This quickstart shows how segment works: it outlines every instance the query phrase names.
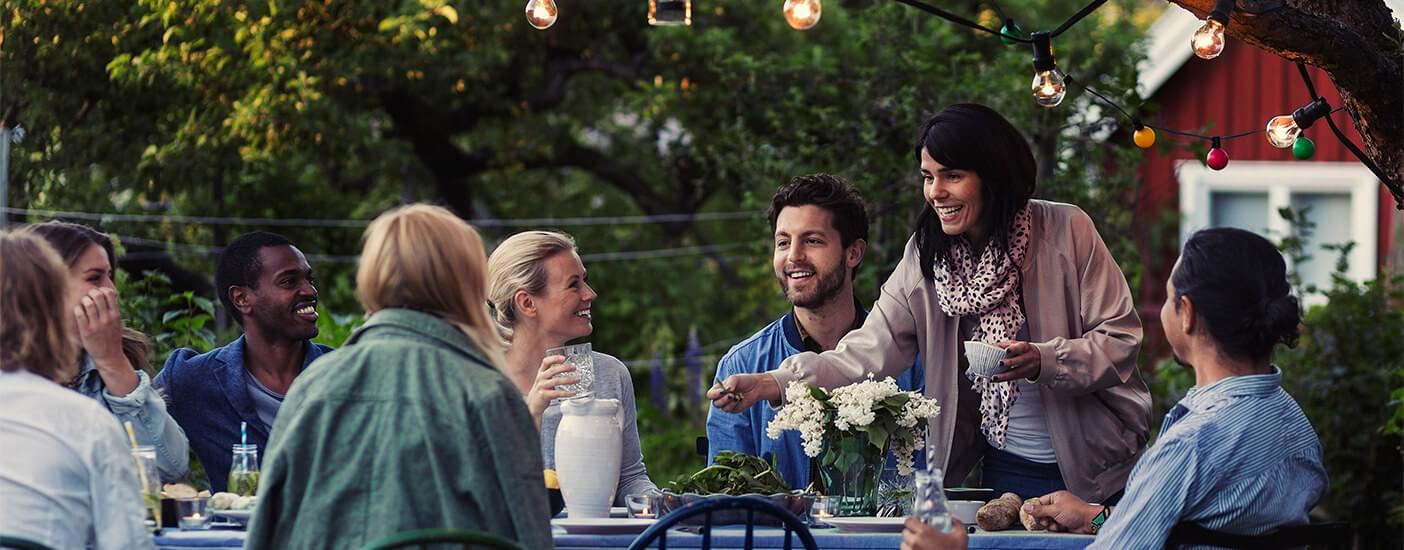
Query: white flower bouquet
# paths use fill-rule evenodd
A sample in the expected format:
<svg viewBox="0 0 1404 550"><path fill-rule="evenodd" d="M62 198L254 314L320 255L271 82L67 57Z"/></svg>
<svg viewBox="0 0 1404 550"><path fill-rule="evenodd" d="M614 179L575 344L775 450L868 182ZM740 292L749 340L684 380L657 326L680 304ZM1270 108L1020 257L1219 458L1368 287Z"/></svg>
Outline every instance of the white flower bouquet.
<svg viewBox="0 0 1404 550"><path fill-rule="evenodd" d="M792 382L786 390L786 405L767 426L767 436L777 440L785 430L795 430L801 433L805 454L814 459L828 448L820 467L833 466L844 470L857 462L876 463L879 470L889 445L895 457L899 473L904 476L913 474L914 451L924 445L924 421L939 414L940 408L936 401L918 393L901 390L891 377L876 381L870 373L867 380L827 391L801 382Z"/></svg>

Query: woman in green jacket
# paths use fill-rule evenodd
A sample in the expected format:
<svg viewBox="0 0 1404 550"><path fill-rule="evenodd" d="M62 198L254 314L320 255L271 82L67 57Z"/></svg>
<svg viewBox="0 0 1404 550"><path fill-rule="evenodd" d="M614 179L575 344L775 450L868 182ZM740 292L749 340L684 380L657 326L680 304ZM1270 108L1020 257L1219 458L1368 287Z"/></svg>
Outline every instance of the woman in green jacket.
<svg viewBox="0 0 1404 550"><path fill-rule="evenodd" d="M412 205L383 214L368 227L357 276L358 294L370 318L341 348L316 360L293 384L273 428L258 493L260 501L251 522L246 548L359 548L396 533L423 528L457 528L477 530L508 538L527 548L552 548L540 445L529 412L514 385L498 370L504 359L485 304L486 259L481 238L473 228L440 206Z"/></svg>

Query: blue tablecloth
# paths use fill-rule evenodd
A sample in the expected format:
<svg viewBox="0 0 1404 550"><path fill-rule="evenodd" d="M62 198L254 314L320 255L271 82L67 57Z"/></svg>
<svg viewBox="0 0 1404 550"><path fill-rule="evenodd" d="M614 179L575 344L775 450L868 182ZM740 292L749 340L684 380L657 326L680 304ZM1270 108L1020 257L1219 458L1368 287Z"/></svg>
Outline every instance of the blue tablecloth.
<svg viewBox="0 0 1404 550"><path fill-rule="evenodd" d="M1090 536L1012 531L991 533L979 532L971 535L969 548L995 550L1081 550L1094 539ZM162 535L154 538L157 547L164 550L184 550L204 548L237 548L242 546L245 536L244 530L219 530L184 532L169 528ZM830 529L814 529L812 533L820 548L826 550L893 549L900 545L900 533L851 533ZM589 534L569 534L557 526L554 538L558 550L587 549L624 549L636 539L636 534L603 535ZM740 548L744 540L744 528L725 527L714 530L712 541L714 549ZM763 550L783 548L783 533L780 529L758 528L755 534L755 548ZM700 548L702 536L675 530L669 533L667 545L671 548ZM801 548L798 538L794 538L794 548Z"/></svg>

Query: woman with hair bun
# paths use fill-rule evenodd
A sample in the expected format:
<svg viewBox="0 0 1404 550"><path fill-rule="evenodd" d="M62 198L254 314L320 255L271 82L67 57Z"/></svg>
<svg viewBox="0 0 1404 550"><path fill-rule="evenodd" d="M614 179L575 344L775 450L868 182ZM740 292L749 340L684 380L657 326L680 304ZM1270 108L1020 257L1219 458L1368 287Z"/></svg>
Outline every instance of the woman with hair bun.
<svg viewBox="0 0 1404 550"><path fill-rule="evenodd" d="M1166 286L1167 298L1159 317L1177 362L1194 370L1195 386L1168 412L1156 442L1139 461L1128 480L1125 497L1115 508L1091 505L1065 491L1047 495L1024 508L1050 530L1098 534L1090 548L1161 548L1173 526L1186 521L1214 531L1254 536L1310 521L1308 514L1328 485L1318 437L1296 401L1281 387L1282 370L1269 361L1277 344L1294 345L1300 321L1298 301L1291 295L1283 259L1274 246L1261 236L1232 227L1199 231L1188 240Z"/></svg>

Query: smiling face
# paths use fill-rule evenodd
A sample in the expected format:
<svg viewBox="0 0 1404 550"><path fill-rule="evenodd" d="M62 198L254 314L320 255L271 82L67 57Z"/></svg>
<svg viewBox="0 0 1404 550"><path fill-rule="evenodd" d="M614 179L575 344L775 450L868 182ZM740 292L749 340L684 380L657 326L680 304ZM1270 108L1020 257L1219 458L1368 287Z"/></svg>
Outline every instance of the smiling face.
<svg viewBox="0 0 1404 550"><path fill-rule="evenodd" d="M551 339L563 342L590 335L593 331L591 310L592 304L598 295L587 282L587 273L578 255L573 251L556 253L544 261L547 274L547 287L541 295L532 297L536 318L542 329Z"/></svg>
<svg viewBox="0 0 1404 550"><path fill-rule="evenodd" d="M851 271L861 260L861 254L856 251L858 240L845 251L839 233L832 222L832 212L816 205L789 206L781 210L776 219L774 242L773 267L780 287L789 302L796 307L814 308L828 304L842 297L842 291L847 288Z"/></svg>
<svg viewBox="0 0 1404 550"><path fill-rule="evenodd" d="M964 235L973 242L981 240L985 236L980 221L983 211L982 180L975 172L945 167L933 159L923 147L920 168L923 183L923 194L926 201L935 211L944 233L951 236Z"/></svg>
<svg viewBox="0 0 1404 550"><path fill-rule="evenodd" d="M304 256L296 247L282 245L264 247L259 250L260 271L256 288L232 287L233 302L242 311L245 326L256 324L266 334L275 335L288 340L305 340L313 338L318 334L316 306L318 297L312 270Z"/></svg>
<svg viewBox="0 0 1404 550"><path fill-rule="evenodd" d="M71 281L75 292L85 294L92 289L115 288L113 281L113 272L106 251L101 245L93 243L81 254L69 269Z"/></svg>

